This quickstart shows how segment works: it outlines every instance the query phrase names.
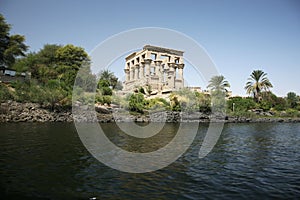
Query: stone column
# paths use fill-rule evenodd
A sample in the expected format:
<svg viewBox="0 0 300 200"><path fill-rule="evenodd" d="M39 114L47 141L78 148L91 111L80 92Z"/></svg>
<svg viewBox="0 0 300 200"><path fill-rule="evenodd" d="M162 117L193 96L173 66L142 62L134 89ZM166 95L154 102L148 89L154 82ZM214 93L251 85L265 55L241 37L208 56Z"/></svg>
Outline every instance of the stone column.
<svg viewBox="0 0 300 200"><path fill-rule="evenodd" d="M164 69L164 65L161 65L160 68L160 81L162 86L163 86L164 80L164 76L165 70Z"/></svg>
<svg viewBox="0 0 300 200"><path fill-rule="evenodd" d="M131 67L130 72L130 81L134 80L134 67Z"/></svg>
<svg viewBox="0 0 300 200"><path fill-rule="evenodd" d="M161 73L163 73L161 70L161 65L162 61L160 60L156 60L155 62L154 60L155 66L155 75L158 79L157 82L157 86L159 91L162 90L163 82L162 84Z"/></svg>
<svg viewBox="0 0 300 200"><path fill-rule="evenodd" d="M178 64L178 79L181 80L181 88L185 87L184 86L184 82L183 73L184 64Z"/></svg>
<svg viewBox="0 0 300 200"><path fill-rule="evenodd" d="M160 78L160 70L162 61L161 60L157 60L153 62L155 62L155 75L159 76Z"/></svg>
<svg viewBox="0 0 300 200"><path fill-rule="evenodd" d="M145 67L145 75L146 77L150 77L150 64L152 60L153 59L144 59Z"/></svg>
<svg viewBox="0 0 300 200"><path fill-rule="evenodd" d="M173 89L175 88L175 70L176 64L174 63L170 63L169 66L170 66L169 73L169 82L170 80L169 85L172 90Z"/></svg>
<svg viewBox="0 0 300 200"><path fill-rule="evenodd" d="M125 70L124 68L125 74L125 80L127 83L130 79L130 76L129 71L130 71L127 67Z"/></svg>
<svg viewBox="0 0 300 200"><path fill-rule="evenodd" d="M175 62L175 58L172 54L170 57L170 63L174 63Z"/></svg>
<svg viewBox="0 0 300 200"><path fill-rule="evenodd" d="M135 67L135 72L134 79L137 80L139 79L139 64L136 64Z"/></svg>
<svg viewBox="0 0 300 200"><path fill-rule="evenodd" d="M178 79L183 81L183 72L184 64L178 64Z"/></svg>
<svg viewBox="0 0 300 200"><path fill-rule="evenodd" d="M183 64L183 58L182 55L179 59L179 64Z"/></svg>
<svg viewBox="0 0 300 200"><path fill-rule="evenodd" d="M169 75L169 64L167 63L165 63L164 69L165 83L167 83L168 85L169 88L169 78L168 79Z"/></svg>
<svg viewBox="0 0 300 200"><path fill-rule="evenodd" d="M139 67L139 79L142 79L144 76L144 66L142 62Z"/></svg>

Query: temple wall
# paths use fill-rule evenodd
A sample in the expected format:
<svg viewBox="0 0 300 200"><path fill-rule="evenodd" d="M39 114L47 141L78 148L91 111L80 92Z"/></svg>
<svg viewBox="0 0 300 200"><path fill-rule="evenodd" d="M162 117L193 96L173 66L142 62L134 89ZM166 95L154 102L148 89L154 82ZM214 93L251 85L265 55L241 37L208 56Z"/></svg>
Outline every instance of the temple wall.
<svg viewBox="0 0 300 200"><path fill-rule="evenodd" d="M184 87L183 74L184 63L183 62L183 52L177 50L158 47L147 45L141 51L133 53L126 57L126 62L124 70L126 79L124 83L124 91L132 92L135 88L142 87L151 86L152 90L156 90L159 92L165 89L174 90L180 89Z"/></svg>

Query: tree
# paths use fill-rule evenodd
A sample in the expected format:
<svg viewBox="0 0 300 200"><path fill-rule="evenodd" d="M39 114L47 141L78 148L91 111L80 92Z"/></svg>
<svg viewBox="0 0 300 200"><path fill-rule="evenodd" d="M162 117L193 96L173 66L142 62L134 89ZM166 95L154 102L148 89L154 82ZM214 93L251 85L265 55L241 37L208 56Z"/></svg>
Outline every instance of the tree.
<svg viewBox="0 0 300 200"><path fill-rule="evenodd" d="M13 68L19 72L30 71L33 78L37 79L43 83L45 83L50 79L56 79L58 75L56 68L57 65L56 52L61 47L60 45L52 44L45 44L42 49L36 53L30 53L25 57L17 60L15 64L14 64L12 68Z"/></svg>
<svg viewBox="0 0 300 200"><path fill-rule="evenodd" d="M212 91L211 93L211 97L212 111L216 112L223 113L226 111L226 103L225 99L227 90L230 86L230 85L226 79L225 81L225 77L221 75L217 76L213 76L209 82L209 85L206 87Z"/></svg>
<svg viewBox="0 0 300 200"><path fill-rule="evenodd" d="M248 97L246 98L241 97L237 96L238 97L231 97L227 102L227 106L228 110L230 110L234 112L241 113L246 112L251 109L255 108L256 104L253 98Z"/></svg>
<svg viewBox="0 0 300 200"><path fill-rule="evenodd" d="M51 110L53 111L55 107L55 104L59 103L62 99L64 99L66 95L65 93L66 93L61 87L61 85L59 81L57 80L49 80L45 88L45 92L47 101L50 105L51 106Z"/></svg>
<svg viewBox="0 0 300 200"><path fill-rule="evenodd" d="M255 70L251 73L250 78L248 78L248 82L246 84L245 88L247 92L247 94L249 94L253 93L254 98L256 102L260 101L260 96L262 91L268 91L270 87L271 89L273 86L267 77L267 73L266 73L261 70Z"/></svg>
<svg viewBox="0 0 300 200"><path fill-rule="evenodd" d="M288 105L290 108L295 108L297 107L297 103L299 100L296 94L297 93L291 92L290 91L287 95L287 99L286 97Z"/></svg>
<svg viewBox="0 0 300 200"><path fill-rule="evenodd" d="M109 82L109 86L113 87L111 88L114 89L117 87L121 88L120 87L118 84L118 79L114 74L114 73L108 70L102 70L99 75L100 79L99 77L99 81L104 80L108 81Z"/></svg>
<svg viewBox="0 0 300 200"><path fill-rule="evenodd" d="M144 112L145 104L146 102L143 94L139 93L136 94L134 93L130 95L129 100L129 107L130 111L132 111L136 112L141 113L143 114Z"/></svg>
<svg viewBox="0 0 300 200"><path fill-rule="evenodd" d="M11 26L12 25L7 24L4 17L0 13L0 66L7 66L11 67L15 62L16 58L20 56L25 56L25 53L29 47L24 44L25 38L24 36L20 35L10 35L9 30L10 32Z"/></svg>
<svg viewBox="0 0 300 200"><path fill-rule="evenodd" d="M199 110L201 112L209 113L211 110L211 106L210 108L211 103L211 99L209 94L199 93L200 92L195 92L195 96L197 97L197 101Z"/></svg>
<svg viewBox="0 0 300 200"><path fill-rule="evenodd" d="M69 44L59 48L56 52L55 57L57 64L55 68L58 74L59 78L59 80L65 82L66 85L70 88L73 86L77 73L80 68L84 66L89 68L90 66L90 60L87 53L85 52L83 48L74 46L74 45Z"/></svg>
<svg viewBox="0 0 300 200"><path fill-rule="evenodd" d="M226 79L225 81L225 77L221 75L219 76L213 76L209 82L209 86L208 84L207 88L212 90L213 91L220 91L225 92L229 91L226 89L230 87L230 85Z"/></svg>
<svg viewBox="0 0 300 200"><path fill-rule="evenodd" d="M98 82L98 87L100 90L102 95L110 95L111 97L112 93L112 90L109 86L109 82L110 81L106 80L103 79Z"/></svg>

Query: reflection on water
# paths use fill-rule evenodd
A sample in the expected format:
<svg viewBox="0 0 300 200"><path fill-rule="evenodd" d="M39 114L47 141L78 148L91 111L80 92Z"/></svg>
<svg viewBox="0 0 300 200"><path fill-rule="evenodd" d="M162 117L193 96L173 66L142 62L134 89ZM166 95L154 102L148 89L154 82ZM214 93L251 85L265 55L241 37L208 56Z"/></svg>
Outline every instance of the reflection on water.
<svg viewBox="0 0 300 200"><path fill-rule="evenodd" d="M198 152L208 127L208 124L200 124L198 133L193 143L186 153L174 163L163 169L154 172L142 174L133 174L116 171L100 163L89 154L80 141L73 124L69 123L20 123L16 124L0 124L0 189L1 199L88 199L93 196L99 199L199 199L203 198L220 199L245 198L249 199L266 198L300 198L300 124L226 124L219 140L212 152L202 159L198 159ZM165 130L159 134L147 139L134 139L133 137L124 135L114 124L101 124L109 139L119 146L129 151L144 152L149 152L160 148L172 140L179 125L170 123L165 126Z"/></svg>

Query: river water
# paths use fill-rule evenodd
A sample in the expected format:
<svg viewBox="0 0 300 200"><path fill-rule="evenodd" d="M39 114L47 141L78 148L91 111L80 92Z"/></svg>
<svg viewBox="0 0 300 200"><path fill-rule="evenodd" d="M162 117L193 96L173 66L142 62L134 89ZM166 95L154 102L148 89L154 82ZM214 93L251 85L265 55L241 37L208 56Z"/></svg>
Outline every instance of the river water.
<svg viewBox="0 0 300 200"><path fill-rule="evenodd" d="M188 150L175 162L160 170L153 172L138 174L125 173L110 168L96 160L85 148L81 142L73 123L5 123L0 125L0 199L142 199L271 199L278 198L283 199L300 198L300 123L269 123L225 124L222 134L213 150L203 159L198 159L198 153L209 124L200 124L198 132L194 141ZM101 124L110 140L127 150L141 148L141 152L151 151L167 144L174 135L179 124L170 123L165 125L166 133L153 138L144 145L134 141L126 136L121 136L115 124Z"/></svg>

